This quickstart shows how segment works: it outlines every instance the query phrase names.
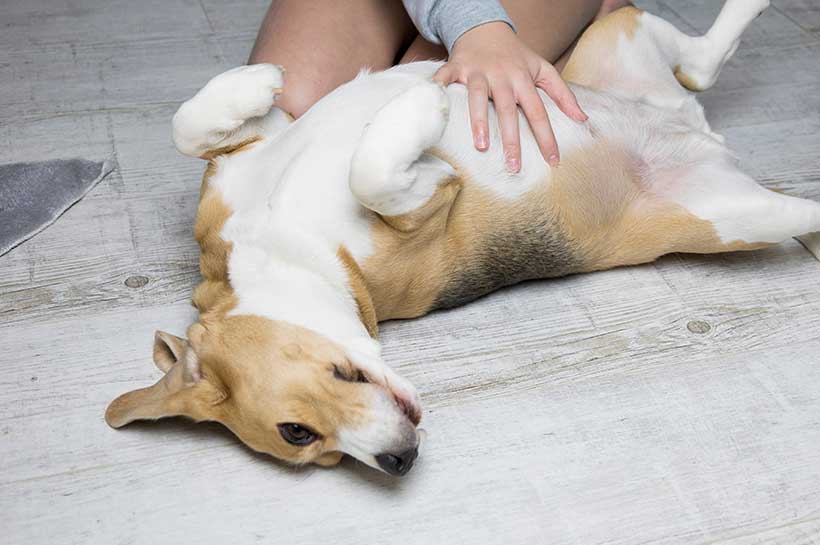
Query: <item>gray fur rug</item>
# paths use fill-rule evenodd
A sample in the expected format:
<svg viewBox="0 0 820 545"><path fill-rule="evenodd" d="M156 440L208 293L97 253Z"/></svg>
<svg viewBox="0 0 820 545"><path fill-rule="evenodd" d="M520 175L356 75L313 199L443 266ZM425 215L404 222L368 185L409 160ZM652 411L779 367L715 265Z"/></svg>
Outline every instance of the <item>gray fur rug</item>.
<svg viewBox="0 0 820 545"><path fill-rule="evenodd" d="M95 162L82 159L70 159L0 165L0 256L38 233L53 223L69 208L81 199L107 175L114 170L114 163L109 161Z"/></svg>

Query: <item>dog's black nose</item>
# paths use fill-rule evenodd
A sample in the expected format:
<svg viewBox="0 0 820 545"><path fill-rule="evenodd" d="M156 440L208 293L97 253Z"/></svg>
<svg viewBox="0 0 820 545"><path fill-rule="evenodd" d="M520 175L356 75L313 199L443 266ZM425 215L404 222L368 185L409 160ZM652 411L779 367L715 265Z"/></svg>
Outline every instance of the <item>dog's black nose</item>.
<svg viewBox="0 0 820 545"><path fill-rule="evenodd" d="M415 447L398 454L383 453L375 456L377 462L381 468L391 475L405 475L411 469L418 454L418 449Z"/></svg>

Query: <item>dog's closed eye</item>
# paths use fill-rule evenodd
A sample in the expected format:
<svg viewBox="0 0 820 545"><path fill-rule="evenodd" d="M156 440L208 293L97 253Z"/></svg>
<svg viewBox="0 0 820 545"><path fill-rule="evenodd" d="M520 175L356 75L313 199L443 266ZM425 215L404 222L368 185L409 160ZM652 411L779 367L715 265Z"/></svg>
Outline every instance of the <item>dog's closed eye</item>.
<svg viewBox="0 0 820 545"><path fill-rule="evenodd" d="M334 378L348 382L364 383L368 383L370 382L364 373L360 370L354 369L352 374L343 372L339 366L334 364L333 367L333 372Z"/></svg>

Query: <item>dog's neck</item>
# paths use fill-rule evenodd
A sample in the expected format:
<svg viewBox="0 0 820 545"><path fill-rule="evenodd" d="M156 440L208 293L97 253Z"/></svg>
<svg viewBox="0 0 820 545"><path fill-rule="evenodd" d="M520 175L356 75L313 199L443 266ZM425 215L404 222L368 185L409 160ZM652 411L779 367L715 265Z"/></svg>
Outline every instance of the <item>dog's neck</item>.
<svg viewBox="0 0 820 545"><path fill-rule="evenodd" d="M345 344L357 339L371 339L371 332L360 317L359 304L350 286L347 272L338 255L338 248L317 236L281 224L270 228L276 231L234 243L230 258L230 282L239 302L231 314L254 314L274 320L281 320L313 330L338 343Z"/></svg>

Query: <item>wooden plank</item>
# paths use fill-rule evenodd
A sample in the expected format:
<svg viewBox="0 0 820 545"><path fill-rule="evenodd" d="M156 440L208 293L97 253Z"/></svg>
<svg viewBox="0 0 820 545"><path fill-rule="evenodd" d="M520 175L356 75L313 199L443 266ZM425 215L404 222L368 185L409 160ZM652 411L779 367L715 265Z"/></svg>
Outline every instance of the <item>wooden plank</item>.
<svg viewBox="0 0 820 545"><path fill-rule="evenodd" d="M183 37L100 44L82 45L66 48L59 45L44 46L40 48L8 49L0 53L0 77L4 82L4 92L0 97L0 119L39 118L93 110L107 110L113 113L133 111L136 106L178 104L191 96L213 76L232 66L222 60L219 46L213 37Z"/></svg>
<svg viewBox="0 0 820 545"><path fill-rule="evenodd" d="M713 256L668 256L655 264L518 286L459 309L382 326L386 358L419 387L429 439L412 474L397 481L347 460L337 470L291 469L247 450L219 426L170 421L113 432L101 420L105 406L115 395L159 378L149 359L154 328L181 334L196 314L186 302L196 278L196 247L190 235L202 163L177 156L169 140L170 118L177 106L215 73L244 61L267 0L142 3L32 0L0 6L6 32L0 36L0 162L76 156L117 159L120 168L54 226L0 260L0 504L0 524L9 543L155 543L334 542L470 543L795 545L817 543L820 500L820 411L819 264L795 242L759 252ZM818 35L800 27L776 10L758 20L716 87L702 96L714 128L725 135L746 169L764 183L820 200ZM719 2L654 0L641 3L689 32L706 29ZM147 276L146 286L130 289L123 281L130 276ZM788 5L814 7L804 0Z"/></svg>
<svg viewBox="0 0 820 545"><path fill-rule="evenodd" d="M0 35L0 51L23 46L40 47L54 44L68 50L75 44L105 43L176 36L182 34L206 34L212 32L206 16L198 0L144 0L137 2L126 0L107 0L103 2L90 0L8 0L2 4L3 31Z"/></svg>
<svg viewBox="0 0 820 545"><path fill-rule="evenodd" d="M695 35L700 32L681 17L661 0L639 0L633 3L639 8L664 19L675 26L679 30L690 35Z"/></svg>
<svg viewBox="0 0 820 545"><path fill-rule="evenodd" d="M795 23L805 30L812 31L820 31L820 4L815 0L774 0L773 5L782 13Z"/></svg>
<svg viewBox="0 0 820 545"><path fill-rule="evenodd" d="M744 531L731 531L725 533L732 537L723 538L713 541L713 545L820 545L820 518L811 516L760 530Z"/></svg>
<svg viewBox="0 0 820 545"><path fill-rule="evenodd" d="M202 0L202 5L215 33L257 33L270 2L269 0ZM249 53L250 47L245 52L245 57Z"/></svg>
<svg viewBox="0 0 820 545"><path fill-rule="evenodd" d="M714 130L720 131L730 127L759 125L768 123L798 121L820 112L820 83L794 84L790 82L782 82L764 86L744 87L724 90L720 86L702 94L700 100L706 111L707 118ZM724 75L729 79L739 68L733 63L731 69Z"/></svg>
<svg viewBox="0 0 820 545"><path fill-rule="evenodd" d="M431 437L411 478L395 481L348 461L336 470L288 470L264 457L253 455L210 427L199 432L183 423L145 425L136 431L112 432L85 410L67 403L50 418L51 431L38 429L42 421L33 418L28 440L45 447L58 439L89 447L90 456L61 461L62 472L0 484L0 515L12 543L46 538L50 543L103 542L177 542L195 535L200 543L223 542L230 531L238 542L252 538L359 543L365 535L377 541L401 535L405 543L623 543L650 542L682 544L711 541L732 532L752 533L811 517L820 501L820 429L816 424L820 400L804 390L806 382L820 380L814 360L820 345L814 341L781 349L766 348L748 353L701 358L699 353L674 364L626 373L579 375L499 398L467 398L441 406L424 416ZM94 398L103 389L93 380L75 385ZM37 448L31 467L56 455L48 448ZM317 513L324 513L321 524L314 524ZM17 443L16 429L6 435ZM15 423L2 422L3 433Z"/></svg>
<svg viewBox="0 0 820 545"><path fill-rule="evenodd" d="M750 48L791 45L814 42L816 38L801 28L777 9L771 8L765 11L747 30L744 34L741 47ZM711 0L659 0L668 8L676 13L698 31L698 35L704 33L710 28L724 3Z"/></svg>
<svg viewBox="0 0 820 545"><path fill-rule="evenodd" d="M65 214L56 225L0 259L5 274L0 279L0 322L13 323L29 320L48 320L58 316L84 314L90 311L144 305L147 301L157 304L187 301L198 278L198 251L192 232L203 162L181 157L170 144L170 119L175 107L163 107L135 113L101 114L56 117L52 123L41 120L26 120L6 125L4 129L17 136L8 152L33 160L46 157L65 142L72 155L98 157L113 153L119 168L84 199ZM133 276L144 277L148 284L135 288L126 287L125 280ZM44 126L48 128L45 139L40 136Z"/></svg>
<svg viewBox="0 0 820 545"><path fill-rule="evenodd" d="M471 305L414 321L384 324L385 358L421 388L427 408L433 410L472 400L501 399L581 377L599 377L667 368L671 362L684 362L691 352L713 357L805 343L817 338L820 321L820 301L814 288L820 267L797 243L753 254L711 257L672 256L652 265L530 284L493 295ZM83 311L84 319L52 317L47 323L18 324L0 347L7 360L0 359L8 384L26 384L27 388L16 393L20 405L3 410L2 415L26 425L25 417L39 415L38 396L51 385L46 379L28 385L31 376L48 376L53 354L59 352L61 374L56 377L63 401L52 409L61 413L76 402L87 398L85 371L95 360L116 387L97 400L97 412L118 392L127 388L126 377L136 377L131 387L147 384L158 377L149 362L151 334L155 328L182 334L193 314L186 305L170 307L167 323L162 317L166 303L149 292L133 314L126 299L118 309L92 314ZM52 455L77 456L77 445L59 441L46 448ZM25 466L26 452L10 453L5 458L7 467ZM78 394L74 397L65 390L72 383ZM125 368L105 372L105 367L115 365ZM701 328L693 332L692 322L699 322ZM611 286L619 286L619 293L613 295ZM48 331L59 331L60 335L49 337ZM120 325L127 315L127 327ZM65 376L75 377L66 384Z"/></svg>
<svg viewBox="0 0 820 545"><path fill-rule="evenodd" d="M764 185L781 188L799 196L820 200L817 183L820 179L820 158L816 151L820 145L820 118L810 116L802 120L765 123L757 125L732 127L721 131L726 137L731 149L736 152L744 169Z"/></svg>

